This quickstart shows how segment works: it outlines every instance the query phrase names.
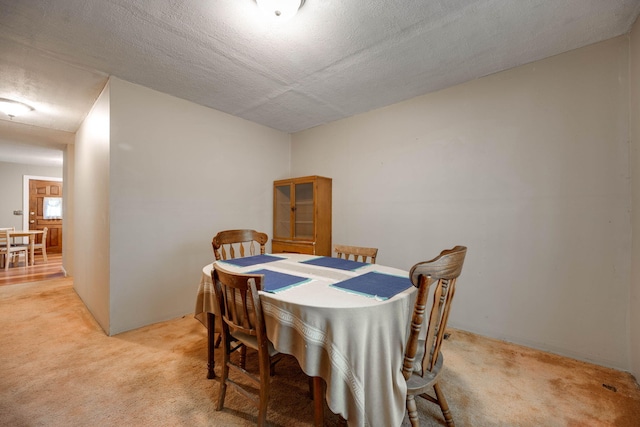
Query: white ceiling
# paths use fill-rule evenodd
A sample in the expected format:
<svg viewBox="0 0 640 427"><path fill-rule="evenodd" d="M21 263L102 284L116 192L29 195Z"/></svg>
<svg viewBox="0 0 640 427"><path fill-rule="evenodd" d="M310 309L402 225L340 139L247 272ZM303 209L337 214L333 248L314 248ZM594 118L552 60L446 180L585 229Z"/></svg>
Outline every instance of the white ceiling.
<svg viewBox="0 0 640 427"><path fill-rule="evenodd" d="M33 137L33 127L54 132L46 139L55 147L77 130L110 75L287 132L292 133L390 104L627 33L640 12L640 0L365 0L307 0L295 19L280 27L263 20L254 0L207 0L191 1L159 0L0 0L0 97L17 99L33 106L36 110L0 127L0 142L20 138L20 125ZM10 136L2 132L11 128Z"/></svg>

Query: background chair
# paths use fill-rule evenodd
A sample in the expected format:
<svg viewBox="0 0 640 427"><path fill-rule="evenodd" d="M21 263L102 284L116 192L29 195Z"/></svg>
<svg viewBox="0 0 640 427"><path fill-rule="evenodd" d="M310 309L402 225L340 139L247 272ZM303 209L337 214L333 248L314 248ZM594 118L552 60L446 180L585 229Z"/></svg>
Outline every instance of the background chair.
<svg viewBox="0 0 640 427"><path fill-rule="evenodd" d="M418 288L418 292L411 321L411 328L405 352L403 367L403 375L407 383L407 393L406 404L409 418L413 427L419 426L419 421L415 397L419 396L439 405L448 426L455 426L444 395L439 385L438 381L443 365L443 357L440 351L441 344L445 331L450 309L455 290L456 281L461 272L467 248L463 246L457 246L452 249L442 251L439 256L429 261L419 263L413 266L410 272L411 281ZM420 337L427 302L429 298L430 288L434 284L431 301L433 301L429 316L426 333L424 342ZM434 398L426 392L432 388L436 394Z"/></svg>
<svg viewBox="0 0 640 427"><path fill-rule="evenodd" d="M45 265L48 261L46 250L46 246L48 230L48 227L44 227L42 231L41 239L40 243L34 243L34 259L30 260L31 265L35 265L35 252L40 251L43 257ZM20 243L22 244L17 244L17 246L26 246L29 250L29 244ZM37 234L34 238L38 238Z"/></svg>
<svg viewBox="0 0 640 427"><path fill-rule="evenodd" d="M215 295L219 306L222 328L222 373L220 379L220 385L219 396L216 410L221 410L224 406L227 384L232 386L256 405L259 411L257 425L261 426L265 425L272 366L283 356L275 350L272 344L267 338L261 302L257 291L262 289L264 276L260 275L237 274L215 267L212 272ZM257 376L245 370L244 362L247 347L257 351L258 355L259 375ZM258 387L259 393L257 397L241 384L234 381L229 377L230 370L243 375ZM231 353L239 349L242 351L239 364L234 363L231 359Z"/></svg>
<svg viewBox="0 0 640 427"><path fill-rule="evenodd" d="M19 256L20 252L24 252L25 260L25 266L29 265L28 264L28 246L15 246L11 244L11 238L10 233L13 229L5 229L0 231L0 244L3 246L0 246L0 256L2 257L2 261L0 264L4 266L5 271L9 269L9 265L12 261L16 265L16 256Z"/></svg>
<svg viewBox="0 0 640 427"><path fill-rule="evenodd" d="M232 259L236 258L236 252L240 258L246 255L245 244L249 251L248 255L256 255L256 242L259 246L260 254L265 254L265 246L268 240L268 234L248 229L239 229L237 230L226 230L218 232L212 239L212 246L214 254L216 260L226 260L228 256ZM217 339L214 339L215 332L221 333L220 325L215 323L215 316L210 313L207 316L208 325L214 325L214 328L209 327L209 348L208 350L211 356L221 341L221 337L219 334ZM215 377L214 370L214 364L212 361L208 367L208 378L211 379ZM213 361L212 356L208 359Z"/></svg>
<svg viewBox="0 0 640 427"><path fill-rule="evenodd" d="M227 230L217 233L212 240L212 244L214 255L216 260L227 260L227 252L231 259L236 258L236 251L239 251L239 257L244 257L246 252L245 247L247 244L249 251L249 255L256 255L255 242L260 246L260 254L265 254L265 246L268 240L267 234L253 230L242 229L240 230Z"/></svg>
<svg viewBox="0 0 640 427"><path fill-rule="evenodd" d="M34 244L34 248L35 252L40 251L43 257L43 260L45 264L49 261L48 260L46 250L47 237L48 231L48 227L44 227L43 229L43 233L41 237L41 241L40 243L36 243ZM32 260L32 264L35 264L35 260L36 259Z"/></svg>
<svg viewBox="0 0 640 427"><path fill-rule="evenodd" d="M5 248L7 238L5 233L3 232L6 230L12 231L16 228L12 227L3 227L1 228L0 229L0 248ZM0 258L0 268L4 268L5 258L4 253Z"/></svg>
<svg viewBox="0 0 640 427"><path fill-rule="evenodd" d="M5 231L14 231L15 229L15 227L1 227L0 230L0 247L5 247L7 238L6 237Z"/></svg>
<svg viewBox="0 0 640 427"><path fill-rule="evenodd" d="M340 245L335 245L334 250L337 254L338 258L350 259L350 256L352 256L354 261L358 261L368 263L375 264L378 248L373 248L352 246ZM368 257L370 260L366 261Z"/></svg>

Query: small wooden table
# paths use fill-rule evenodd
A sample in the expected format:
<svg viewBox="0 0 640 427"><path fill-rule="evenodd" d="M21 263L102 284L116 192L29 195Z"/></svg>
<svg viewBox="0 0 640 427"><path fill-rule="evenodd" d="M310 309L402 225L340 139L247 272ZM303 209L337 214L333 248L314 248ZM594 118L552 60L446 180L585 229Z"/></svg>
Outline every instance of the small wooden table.
<svg viewBox="0 0 640 427"><path fill-rule="evenodd" d="M26 265L35 265L35 236L39 234L45 233L41 230L12 230L9 232L10 238L23 237L29 237L29 258L26 262ZM28 261L31 260L31 263Z"/></svg>

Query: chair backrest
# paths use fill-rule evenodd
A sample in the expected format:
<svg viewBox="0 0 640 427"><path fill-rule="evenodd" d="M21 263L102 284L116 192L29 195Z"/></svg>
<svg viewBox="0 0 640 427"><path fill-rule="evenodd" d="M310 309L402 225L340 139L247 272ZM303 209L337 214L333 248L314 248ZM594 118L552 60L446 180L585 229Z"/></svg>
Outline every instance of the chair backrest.
<svg viewBox="0 0 640 427"><path fill-rule="evenodd" d="M11 245L11 239L9 233L11 231L13 231L13 228L1 228L0 231L0 249L6 250L8 252Z"/></svg>
<svg viewBox="0 0 640 427"><path fill-rule="evenodd" d="M7 254L19 252L24 251L26 257L28 246L26 245L20 245L13 244L12 239L16 236L11 236L11 231L14 231L14 228L4 228L0 230L0 250L3 254ZM6 267L9 264L5 264Z"/></svg>
<svg viewBox="0 0 640 427"><path fill-rule="evenodd" d="M36 243L35 246L37 248L41 248L46 247L48 228L49 227L44 227L42 231L43 231L42 236L41 234L41 239L40 243Z"/></svg>
<svg viewBox="0 0 640 427"><path fill-rule="evenodd" d="M415 264L410 271L410 278L413 284L418 288L418 292L411 321L411 328L405 352L403 367L403 376L407 379L414 373L423 376L431 371L437 363L440 352L440 348L445 331L457 279L461 273L467 249L463 246L457 246L452 249L442 251L435 259ZM423 348L419 348L419 338L425 314L430 288L435 283L432 294L432 307L429 315L426 332L426 337Z"/></svg>
<svg viewBox="0 0 640 427"><path fill-rule="evenodd" d="M263 287L264 275L232 273L216 266L212 271L212 276L216 300L219 305L220 315L222 322L223 333L242 334L256 337L261 348L267 349L268 343L260 299L258 293Z"/></svg>
<svg viewBox="0 0 640 427"><path fill-rule="evenodd" d="M6 232L5 234L5 231L14 231L15 229L15 227L3 227L1 228L0 229L0 246L6 246L6 241L8 240L8 236Z"/></svg>
<svg viewBox="0 0 640 427"><path fill-rule="evenodd" d="M245 229L239 230L227 230L219 232L213 237L212 242L213 251L216 260L227 260L227 251L231 259L236 258L236 249L233 245L237 246L239 253L239 257L245 257L245 244L248 244L249 251L249 255L256 255L255 241L260 245L260 254L265 254L265 246L268 240L267 234L253 230Z"/></svg>
<svg viewBox="0 0 640 427"><path fill-rule="evenodd" d="M377 248L362 247L342 245L335 245L334 250L336 253L338 258L350 259L350 256L352 256L354 261L369 262L367 263L375 264L376 259L378 250Z"/></svg>

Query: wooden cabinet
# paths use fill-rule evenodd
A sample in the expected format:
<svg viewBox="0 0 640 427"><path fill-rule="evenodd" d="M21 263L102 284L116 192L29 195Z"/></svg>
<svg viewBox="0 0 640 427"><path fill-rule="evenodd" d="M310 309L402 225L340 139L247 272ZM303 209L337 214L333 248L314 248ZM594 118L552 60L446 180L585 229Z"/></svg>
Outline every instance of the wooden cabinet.
<svg viewBox="0 0 640 427"><path fill-rule="evenodd" d="M332 216L332 182L331 178L316 176L309 176L297 178L274 181L274 201L272 253L298 253L331 256L332 252L331 244L332 230L331 224Z"/></svg>

